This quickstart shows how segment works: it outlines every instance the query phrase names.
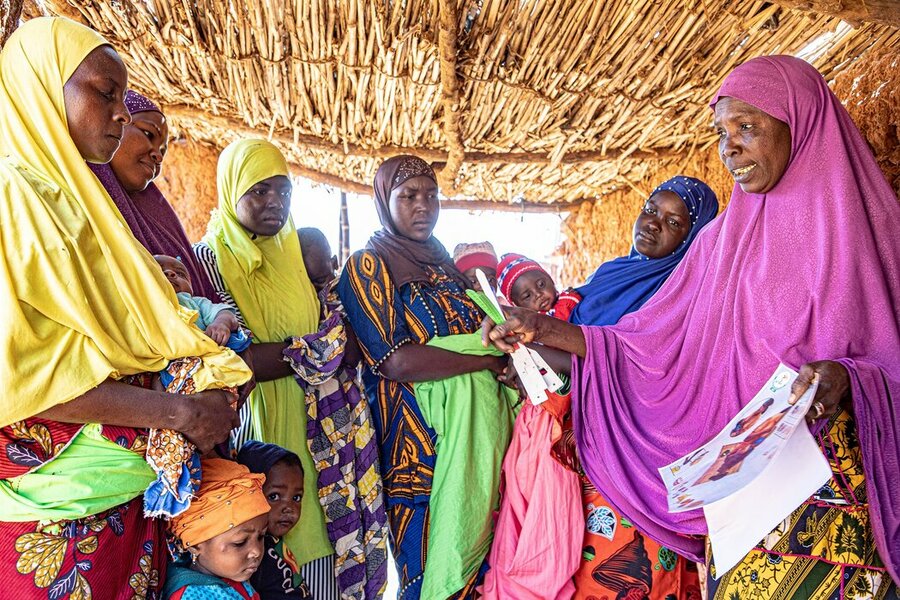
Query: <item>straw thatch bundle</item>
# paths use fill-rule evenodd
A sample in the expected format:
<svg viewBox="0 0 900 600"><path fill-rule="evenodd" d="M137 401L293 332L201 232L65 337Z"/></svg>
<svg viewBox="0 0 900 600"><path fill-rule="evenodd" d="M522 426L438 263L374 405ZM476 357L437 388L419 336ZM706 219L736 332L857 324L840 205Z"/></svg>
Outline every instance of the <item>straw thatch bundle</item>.
<svg viewBox="0 0 900 600"><path fill-rule="evenodd" d="M1 48L9 34L17 27L22 11L23 0L0 0L0 46Z"/></svg>
<svg viewBox="0 0 900 600"><path fill-rule="evenodd" d="M668 165L654 165L643 179L630 187L608 195L597 201L584 204L570 214L562 226L567 239L556 253L562 258L561 280L567 284L579 284L603 262L627 253L630 248L633 223L645 199L658 183L680 172L705 180L718 195L723 210L731 193L733 181L715 153L712 146L686 165L674 160ZM900 66L900 53L893 49L883 48L868 53L865 58L854 63L836 77L833 88L868 141L882 169L896 192L900 196Z"/></svg>
<svg viewBox="0 0 900 600"><path fill-rule="evenodd" d="M851 66L838 77L833 87L835 92L842 100L856 123L866 137L882 169L896 191L900 196L900 52L879 49L867 54L866 59Z"/></svg>
<svg viewBox="0 0 900 600"><path fill-rule="evenodd" d="M261 0L227 3L204 0L122 0L114 3L88 0L44 0L48 11L79 16L114 42L127 61L134 87L162 103L179 129L196 140L221 146L247 133L270 136L283 147L300 174L354 191L366 190L381 159L398 152L413 151L439 164L444 192L453 197L496 201L565 202L593 199L643 180L648 166L673 158L689 164L711 141L706 103L727 72L749 57L773 52L805 53L828 78L872 48L898 48L900 35L895 28L868 22L852 29L830 15L793 11L765 1L697 0L662 2L651 0L409 0L405 2L369 2L362 0L299 0L289 3Z"/></svg>
<svg viewBox="0 0 900 600"><path fill-rule="evenodd" d="M296 174L364 194L381 159L400 152L414 152L438 166L444 193L455 199L520 206L568 206L573 213L564 227L572 238L562 250L578 250L579 258L565 260L567 279L577 282L600 261L627 250L628 227L642 199L663 177L678 172L714 179L726 176L711 156L713 139L707 102L731 68L760 54L789 53L806 57L830 80L843 71L864 72L871 63L885 82L897 70L892 62L900 45L900 11L895 0L707 0L407 0L403 2L352 0L247 0L238 3L170 0L27 0L24 15L62 14L94 26L115 44L128 64L132 86L162 104L178 136L192 141L172 150L162 186L185 217L191 237L199 237L215 195L210 185L213 151L242 136L266 136L282 146ZM873 78L869 87L859 84L842 89L857 120L871 103L884 107L862 125L897 181L896 96L885 97ZM712 186L727 198L725 181Z"/></svg>

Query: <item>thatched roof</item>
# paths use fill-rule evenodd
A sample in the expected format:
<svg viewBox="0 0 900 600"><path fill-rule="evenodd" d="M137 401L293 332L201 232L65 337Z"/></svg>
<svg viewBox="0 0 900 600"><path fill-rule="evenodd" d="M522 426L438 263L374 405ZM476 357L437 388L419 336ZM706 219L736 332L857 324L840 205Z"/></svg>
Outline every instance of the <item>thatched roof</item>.
<svg viewBox="0 0 900 600"><path fill-rule="evenodd" d="M264 135L280 143L301 176L364 193L382 157L409 151L440 164L443 193L456 198L493 201L580 202L645 179L646 173L685 163L712 142L708 102L726 74L745 59L766 53L805 53L828 78L872 48L900 48L900 31L888 25L859 21L854 29L830 15L789 9L769 2L737 0L324 0L222 2L215 0L32 1L26 3L26 14L46 12L79 18L110 38L128 63L132 86L162 103L180 133L221 147L240 135ZM889 1L819 0L844 17L894 22ZM816 3L781 0L781 4L809 6ZM867 5L877 5L878 15L866 14Z"/></svg>

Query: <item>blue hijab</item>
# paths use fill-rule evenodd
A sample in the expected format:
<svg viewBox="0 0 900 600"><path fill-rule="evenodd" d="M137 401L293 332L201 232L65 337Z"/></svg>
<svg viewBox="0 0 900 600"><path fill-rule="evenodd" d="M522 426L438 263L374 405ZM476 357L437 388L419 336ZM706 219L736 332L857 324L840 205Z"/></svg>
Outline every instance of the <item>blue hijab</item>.
<svg viewBox="0 0 900 600"><path fill-rule="evenodd" d="M679 175L668 180L657 187L650 195L663 191L673 192L683 200L688 209L691 222L691 228L686 238L672 254L662 258L650 259L641 255L633 246L629 255L603 263L584 285L576 290L583 298L572 313L570 320L573 324L599 326L616 324L622 316L638 309L655 294L680 262L703 227L715 218L718 212L718 201L714 192L703 182L697 179Z"/></svg>

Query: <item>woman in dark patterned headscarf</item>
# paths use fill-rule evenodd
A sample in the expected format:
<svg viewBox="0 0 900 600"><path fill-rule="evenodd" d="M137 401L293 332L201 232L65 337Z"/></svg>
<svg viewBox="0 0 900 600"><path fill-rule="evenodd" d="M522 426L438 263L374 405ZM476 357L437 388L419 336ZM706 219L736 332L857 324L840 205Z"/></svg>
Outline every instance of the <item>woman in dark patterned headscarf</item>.
<svg viewBox="0 0 900 600"><path fill-rule="evenodd" d="M441 243L432 235L440 210L435 173L425 161L413 156L397 156L382 163L374 182L375 201L383 228L371 238L366 248L351 255L338 284L339 293L367 364L363 374L381 453L381 464L393 544L392 551L397 563L402 599L416 599L421 593L429 524L428 508L437 456L434 444L436 433L425 421L413 391L413 382L431 381L487 369L500 373L506 364L502 357L464 355L425 345L434 337L477 332L483 315L465 293L466 282ZM473 598L484 567L448 595L454 598Z"/></svg>

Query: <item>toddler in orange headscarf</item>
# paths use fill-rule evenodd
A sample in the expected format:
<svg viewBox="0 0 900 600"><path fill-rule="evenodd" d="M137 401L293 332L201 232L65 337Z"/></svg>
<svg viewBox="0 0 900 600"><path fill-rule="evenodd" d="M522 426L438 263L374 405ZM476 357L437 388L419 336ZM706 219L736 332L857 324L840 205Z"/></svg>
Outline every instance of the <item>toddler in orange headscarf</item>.
<svg viewBox="0 0 900 600"><path fill-rule="evenodd" d="M214 458L201 461L202 477L199 491L188 509L169 522L169 530L177 539L176 545L190 555L190 564L177 563L170 567L162 596L170 600L190 600L202 598L215 598L243 600L258 600L259 596L248 582L263 558L263 542L268 522L269 505L263 492L264 475L251 473L245 466L229 460Z"/></svg>

